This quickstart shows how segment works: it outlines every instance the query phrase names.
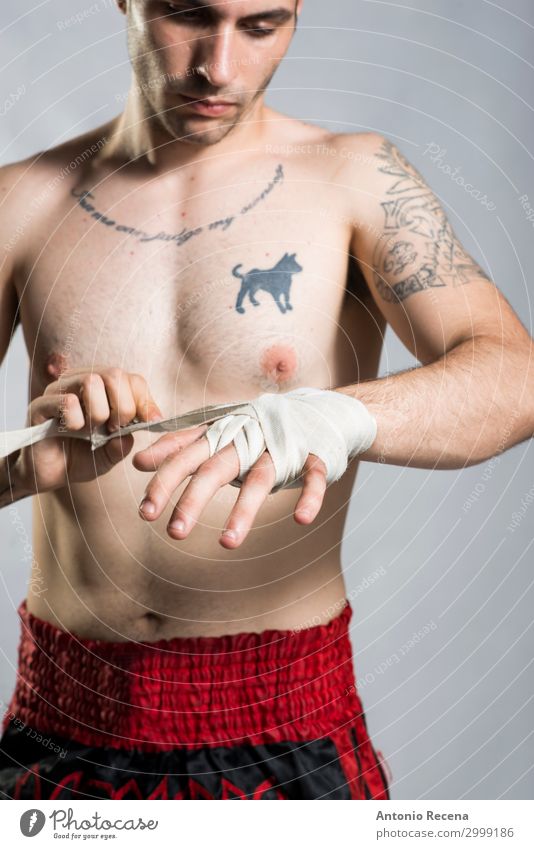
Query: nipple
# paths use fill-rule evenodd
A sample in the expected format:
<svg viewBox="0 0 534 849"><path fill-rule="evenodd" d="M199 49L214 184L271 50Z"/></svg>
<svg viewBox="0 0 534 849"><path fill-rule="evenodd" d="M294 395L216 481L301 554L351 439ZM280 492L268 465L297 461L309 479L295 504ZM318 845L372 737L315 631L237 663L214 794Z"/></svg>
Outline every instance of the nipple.
<svg viewBox="0 0 534 849"><path fill-rule="evenodd" d="M48 378L56 381L67 368L67 358L61 353L54 352L48 356L45 363L45 372Z"/></svg>
<svg viewBox="0 0 534 849"><path fill-rule="evenodd" d="M297 356L295 351L291 346L281 345L274 345L264 350L261 356L260 365L262 373L267 380L278 386L285 383L290 380L295 376L297 369Z"/></svg>

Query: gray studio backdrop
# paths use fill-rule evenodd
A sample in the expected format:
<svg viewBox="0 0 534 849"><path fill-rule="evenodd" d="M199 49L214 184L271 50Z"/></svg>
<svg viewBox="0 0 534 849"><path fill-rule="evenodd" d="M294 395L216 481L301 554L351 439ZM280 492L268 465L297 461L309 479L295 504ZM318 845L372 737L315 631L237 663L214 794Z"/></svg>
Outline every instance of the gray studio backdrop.
<svg viewBox="0 0 534 849"><path fill-rule="evenodd" d="M534 798L533 555L534 484L532 439L492 461L461 471L426 471L362 463L344 540L344 567L355 616L352 631L356 670L372 740L386 757L393 774L392 795L394 799ZM282 110L340 131L377 131L391 138L426 177L446 207L459 237L501 288L531 333L534 221L528 219L527 202L534 204L533 159L529 146L534 134L534 4L529 0L509 0L502 4L480 0L411 0L407 3L372 0L307 0L297 36L272 85L269 103ZM113 0L4 0L1 7L0 163L13 161L83 132L117 114L129 81L123 17L114 10ZM31 538L30 502L26 500L1 512L0 627L0 699L9 699L14 682L18 634L17 605L25 595L29 567L25 546ZM0 371L0 429L21 427L25 419L28 361L19 329ZM388 329L380 374L415 365L413 358Z"/></svg>

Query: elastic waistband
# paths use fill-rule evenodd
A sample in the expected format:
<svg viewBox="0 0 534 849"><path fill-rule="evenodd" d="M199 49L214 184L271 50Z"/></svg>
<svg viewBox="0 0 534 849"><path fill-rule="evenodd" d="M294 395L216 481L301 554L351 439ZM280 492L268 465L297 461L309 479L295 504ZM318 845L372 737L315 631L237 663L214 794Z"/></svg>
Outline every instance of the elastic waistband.
<svg viewBox="0 0 534 849"><path fill-rule="evenodd" d="M167 749L222 746L316 739L330 735L353 718L361 708L355 686L349 630L352 609L347 599L339 615L326 624L300 630L266 630L260 633L242 633L213 637L179 637L150 643L112 642L80 638L29 613L24 599L18 610L21 622L17 684L3 723L4 730L13 716L40 731L93 746L159 751Z"/></svg>

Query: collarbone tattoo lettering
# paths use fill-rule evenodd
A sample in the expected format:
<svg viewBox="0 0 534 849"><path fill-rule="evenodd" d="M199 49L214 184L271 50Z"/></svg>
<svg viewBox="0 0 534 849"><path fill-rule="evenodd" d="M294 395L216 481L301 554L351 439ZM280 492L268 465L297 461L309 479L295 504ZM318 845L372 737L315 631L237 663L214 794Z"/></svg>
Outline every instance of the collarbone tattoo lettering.
<svg viewBox="0 0 534 849"><path fill-rule="evenodd" d="M160 241L172 243L179 247L183 245L191 239L205 232L224 232L239 218L246 215L260 203L266 199L277 185L283 182L285 176L282 163L277 166L274 176L263 191L251 201L244 205L238 213L215 220L205 225L192 228L184 227L179 233L169 233L162 231L155 233L149 233L142 229L119 222L107 215L97 210L95 203L95 195L88 189L71 189L71 195L77 199L78 205L96 221L109 229L126 236L130 236L141 243Z"/></svg>

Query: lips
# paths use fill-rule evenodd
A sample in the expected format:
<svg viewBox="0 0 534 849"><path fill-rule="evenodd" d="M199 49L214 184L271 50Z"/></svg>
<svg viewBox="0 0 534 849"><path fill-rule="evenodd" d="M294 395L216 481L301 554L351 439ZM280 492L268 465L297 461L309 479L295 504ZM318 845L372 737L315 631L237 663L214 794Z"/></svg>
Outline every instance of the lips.
<svg viewBox="0 0 534 849"><path fill-rule="evenodd" d="M206 98L202 99L194 97L190 97L185 95L180 95L185 107L194 111L199 114L216 117L224 114L232 109L236 104L232 102L214 98Z"/></svg>

